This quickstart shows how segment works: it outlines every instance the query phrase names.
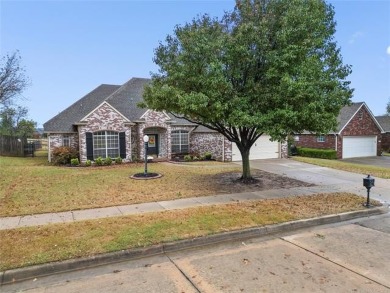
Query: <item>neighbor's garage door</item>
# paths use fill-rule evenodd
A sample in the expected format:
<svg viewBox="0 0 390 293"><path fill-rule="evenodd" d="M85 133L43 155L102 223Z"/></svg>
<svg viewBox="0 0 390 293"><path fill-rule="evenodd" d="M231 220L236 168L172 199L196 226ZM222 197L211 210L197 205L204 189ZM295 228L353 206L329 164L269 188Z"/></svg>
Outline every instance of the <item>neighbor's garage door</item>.
<svg viewBox="0 0 390 293"><path fill-rule="evenodd" d="M262 135L253 145L250 151L250 160L261 159L279 158L279 143L270 141L270 136L264 135ZM242 160L240 152L235 143L232 143L232 160L235 161L240 161Z"/></svg>
<svg viewBox="0 0 390 293"><path fill-rule="evenodd" d="M377 156L377 137L375 136L362 137L358 136L343 137L343 152L342 157L345 158L362 157Z"/></svg>

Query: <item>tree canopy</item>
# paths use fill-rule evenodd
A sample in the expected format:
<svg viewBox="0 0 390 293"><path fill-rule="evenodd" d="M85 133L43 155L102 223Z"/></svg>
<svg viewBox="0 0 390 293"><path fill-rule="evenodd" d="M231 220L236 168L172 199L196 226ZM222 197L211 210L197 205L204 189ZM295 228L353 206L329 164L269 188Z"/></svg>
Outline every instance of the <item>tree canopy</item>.
<svg viewBox="0 0 390 293"><path fill-rule="evenodd" d="M161 42L155 51L154 61L159 67L159 72L152 74L152 81L144 90L144 106L157 110L164 110L219 132L232 142L237 144L243 160L243 179L250 179L249 156L250 148L264 132L275 140L282 141L291 133L300 133L306 130L316 133L326 133L337 126L336 118L342 106L349 103L352 93L346 78L351 72L350 66L343 64L340 51L334 39L335 25L333 7L322 0L237 0L234 11L228 12L220 19L204 15L198 17L182 26L176 26L172 35L167 36L165 42Z"/></svg>
<svg viewBox="0 0 390 293"><path fill-rule="evenodd" d="M32 137L34 133L36 126L36 122L27 119L28 110L24 107L19 106L17 107L6 107L0 111L0 135L16 136L21 137Z"/></svg>
<svg viewBox="0 0 390 293"><path fill-rule="evenodd" d="M17 51L12 54L6 56L2 58L0 66L0 106L8 106L14 102L15 102L15 98L19 95L25 90L29 83L28 79L25 75L24 69L20 66L20 62L21 58Z"/></svg>

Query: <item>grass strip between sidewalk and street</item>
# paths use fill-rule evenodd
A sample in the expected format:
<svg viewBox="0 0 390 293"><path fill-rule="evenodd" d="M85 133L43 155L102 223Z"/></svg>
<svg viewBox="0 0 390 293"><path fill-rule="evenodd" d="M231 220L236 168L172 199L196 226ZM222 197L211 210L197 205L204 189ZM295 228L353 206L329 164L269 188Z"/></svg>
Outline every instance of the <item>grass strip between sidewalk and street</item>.
<svg viewBox="0 0 390 293"><path fill-rule="evenodd" d="M329 168L351 172L360 174L365 175L369 174L373 176L386 179L390 179L390 168L382 167L367 165L344 162L339 160L331 160L314 158L302 157L293 157L293 159L297 161Z"/></svg>
<svg viewBox="0 0 390 293"><path fill-rule="evenodd" d="M223 232L286 222L295 220L312 218L320 216L359 210L363 209L364 198L348 193L331 193L306 196L297 196L279 199L271 199L192 208L119 217L69 223L47 225L43 226L13 229L0 231L1 246L0 255L0 271L57 261L92 256L98 254L154 245L184 239L189 239ZM372 201L376 205L381 205L377 202Z"/></svg>

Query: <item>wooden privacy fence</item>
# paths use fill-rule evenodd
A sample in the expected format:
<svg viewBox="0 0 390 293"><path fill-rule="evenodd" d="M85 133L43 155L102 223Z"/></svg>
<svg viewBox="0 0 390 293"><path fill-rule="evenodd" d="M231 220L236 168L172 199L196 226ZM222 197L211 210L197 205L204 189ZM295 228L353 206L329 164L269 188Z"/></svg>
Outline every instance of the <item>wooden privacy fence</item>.
<svg viewBox="0 0 390 293"><path fill-rule="evenodd" d="M25 138L21 138L10 136L0 136L0 155L7 156L25 156L25 148L27 145L27 141Z"/></svg>

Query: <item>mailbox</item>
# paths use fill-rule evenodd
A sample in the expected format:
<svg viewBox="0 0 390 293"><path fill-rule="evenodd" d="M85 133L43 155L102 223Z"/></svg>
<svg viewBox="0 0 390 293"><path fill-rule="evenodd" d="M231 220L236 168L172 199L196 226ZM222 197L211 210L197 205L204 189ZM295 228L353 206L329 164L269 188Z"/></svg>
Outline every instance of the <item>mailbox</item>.
<svg viewBox="0 0 390 293"><path fill-rule="evenodd" d="M373 186L374 188L375 180L375 179L370 177L370 175L369 175L365 178L363 178L363 186L366 187L367 191L367 201L365 205L368 209L370 206L370 190Z"/></svg>
<svg viewBox="0 0 390 293"><path fill-rule="evenodd" d="M375 179L370 177L370 175L369 175L365 178L363 178L363 186L367 188L367 189L371 189L369 188L374 187L375 181Z"/></svg>

